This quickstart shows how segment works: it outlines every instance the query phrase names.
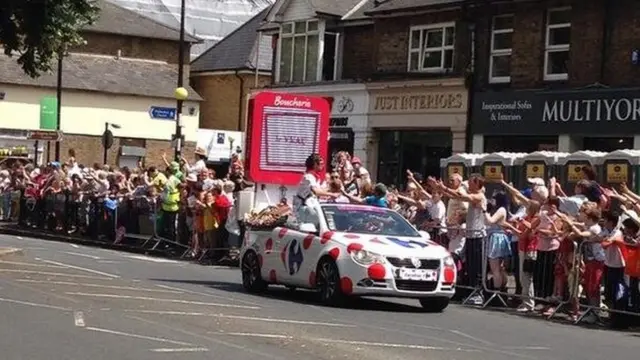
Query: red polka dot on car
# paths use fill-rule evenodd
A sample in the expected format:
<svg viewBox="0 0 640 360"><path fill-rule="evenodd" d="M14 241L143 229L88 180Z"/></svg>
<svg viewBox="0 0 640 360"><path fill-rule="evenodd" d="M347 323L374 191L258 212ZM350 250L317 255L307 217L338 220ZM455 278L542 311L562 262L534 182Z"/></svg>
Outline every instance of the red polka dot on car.
<svg viewBox="0 0 640 360"><path fill-rule="evenodd" d="M367 271L368 273L369 278L373 280L383 280L386 274L386 270L384 266L381 264L376 263L369 266Z"/></svg>
<svg viewBox="0 0 640 360"><path fill-rule="evenodd" d="M303 249L305 249L305 250L310 248L315 237L316 236L312 234L308 234L303 240Z"/></svg>
<svg viewBox="0 0 640 360"><path fill-rule="evenodd" d="M363 245L359 243L352 243L347 246L347 253L351 253L355 251L359 251L363 249Z"/></svg>
<svg viewBox="0 0 640 360"><path fill-rule="evenodd" d="M353 283L351 279L347 277L342 277L340 281L340 283L341 289L344 294L349 295L353 292Z"/></svg>
<svg viewBox="0 0 640 360"><path fill-rule="evenodd" d="M359 239L360 237L359 235L351 234L347 234L343 235L344 238L351 239Z"/></svg>
<svg viewBox="0 0 640 360"><path fill-rule="evenodd" d="M276 271L273 269L272 269L269 274L269 276L270 282L275 283L277 282L277 278Z"/></svg>
<svg viewBox="0 0 640 360"><path fill-rule="evenodd" d="M278 236L281 238L282 238L287 234L288 230L287 228L282 228L279 232Z"/></svg>
<svg viewBox="0 0 640 360"><path fill-rule="evenodd" d="M316 285L316 273L313 271L311 271L309 275L309 283L311 287L315 287Z"/></svg>
<svg viewBox="0 0 640 360"><path fill-rule="evenodd" d="M340 254L340 249L336 247L336 248L331 249L328 253L334 260L336 260Z"/></svg>
<svg viewBox="0 0 640 360"><path fill-rule="evenodd" d="M321 244L325 244L330 240L331 240L334 234L334 232L330 231L323 233L321 237Z"/></svg>
<svg viewBox="0 0 640 360"><path fill-rule="evenodd" d="M269 252L273 249L273 240L272 238L268 238L265 243L265 249L268 253Z"/></svg>

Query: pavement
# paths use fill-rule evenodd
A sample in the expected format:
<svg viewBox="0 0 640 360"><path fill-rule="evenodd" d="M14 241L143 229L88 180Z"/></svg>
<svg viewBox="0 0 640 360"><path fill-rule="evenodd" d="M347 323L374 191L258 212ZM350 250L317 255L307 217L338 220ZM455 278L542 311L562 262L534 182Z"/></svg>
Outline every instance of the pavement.
<svg viewBox="0 0 640 360"><path fill-rule="evenodd" d="M274 287L265 295L249 295L242 290L239 270L234 268L202 266L190 263L79 245L8 235L0 235L0 248L22 249L22 253L0 257L0 323L0 346L4 360L92 359L150 359L294 360L301 359L326 360L341 359L386 360L446 360L566 359L599 360L607 358L636 358L640 335L636 333L591 329L454 305L441 314L424 314L416 301L370 298L353 301L347 308L328 308L316 302L314 293Z"/></svg>

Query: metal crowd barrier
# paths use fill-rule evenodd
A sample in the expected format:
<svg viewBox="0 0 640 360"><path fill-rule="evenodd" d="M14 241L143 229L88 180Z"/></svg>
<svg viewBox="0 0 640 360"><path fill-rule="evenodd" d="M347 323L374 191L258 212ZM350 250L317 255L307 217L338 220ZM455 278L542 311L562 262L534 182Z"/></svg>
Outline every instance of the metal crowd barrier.
<svg viewBox="0 0 640 360"><path fill-rule="evenodd" d="M19 227L69 236L91 239L115 245L121 245L153 251L162 251L178 258L191 258L194 254L192 227L188 226L186 211L182 208L176 213L168 214L162 210L158 200L143 196L124 196L114 197L96 196L86 193L75 193L64 191L55 194L51 193L39 196L34 191L0 192L0 215L9 214L7 220L13 220ZM225 227L222 223L214 235L216 240L215 246L203 248L195 259L203 261L215 255L231 253L232 259L234 250L239 248L239 236L229 234ZM244 225L239 224L241 231Z"/></svg>
<svg viewBox="0 0 640 360"><path fill-rule="evenodd" d="M492 231L488 229L486 236L479 240L466 240L464 249L461 255L462 267L459 271L459 280L456 288L464 293L457 297L463 305L477 306L481 308L494 307L509 307L514 302L530 302L532 313L539 312L532 307L542 305L549 310L542 314L547 319L557 318L559 314L565 313L571 322L577 324L583 322L591 313L601 317L597 312L607 313L611 316L631 316L631 321L640 324L640 279L624 275L624 283L620 289L615 289L618 294L612 295L613 289L607 283L603 264L603 276L597 288L598 303L606 306L589 304L586 291L585 266L584 257L586 241L572 242L572 251L559 257L557 251L537 251L534 259L528 258L528 268L524 269L525 253L517 250L518 242L510 241L511 256L498 259L493 263L505 268L502 275L506 274L505 286L495 286L489 259L491 248L490 242ZM446 229L448 233L461 230L455 227L428 229L436 241L447 248L447 236L439 236L440 230ZM464 229L465 234L473 234L475 229ZM482 299L482 303L474 303L478 299ZM562 281L556 284L556 279Z"/></svg>

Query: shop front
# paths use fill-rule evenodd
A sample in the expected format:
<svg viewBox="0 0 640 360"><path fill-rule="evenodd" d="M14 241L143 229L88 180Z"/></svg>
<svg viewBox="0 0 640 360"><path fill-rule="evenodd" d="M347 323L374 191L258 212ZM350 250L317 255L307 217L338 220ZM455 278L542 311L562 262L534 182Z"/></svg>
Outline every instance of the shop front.
<svg viewBox="0 0 640 360"><path fill-rule="evenodd" d="M367 126L367 117L369 97L364 84L331 84L325 85L273 89L272 91L304 94L311 96L320 96L326 98L331 103L331 111L329 131L328 157L333 160L338 152L345 151L360 158L363 164L368 164L370 151L368 146L371 141L371 136Z"/></svg>
<svg viewBox="0 0 640 360"><path fill-rule="evenodd" d="M468 94L462 79L452 79L450 80L401 82L395 83L374 83L368 85L370 97L369 110L369 127L375 132L377 143L375 147L375 160L371 172L377 175L377 180L389 184L402 184L405 180L405 171L410 170L429 176L438 176L440 171L440 159L465 151Z"/></svg>
<svg viewBox="0 0 640 360"><path fill-rule="evenodd" d="M640 149L640 89L590 89L588 90L554 91L483 92L475 93L470 125L473 136L472 145L473 152L494 152L498 151L519 152L531 152L541 150L555 150L563 152L574 152L580 150L589 150L610 152L621 149Z"/></svg>

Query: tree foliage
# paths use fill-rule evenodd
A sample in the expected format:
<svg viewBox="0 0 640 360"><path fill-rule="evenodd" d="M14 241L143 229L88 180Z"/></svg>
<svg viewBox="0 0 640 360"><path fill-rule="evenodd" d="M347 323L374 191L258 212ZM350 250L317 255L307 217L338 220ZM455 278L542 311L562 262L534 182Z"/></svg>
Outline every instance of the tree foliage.
<svg viewBox="0 0 640 360"><path fill-rule="evenodd" d="M6 55L15 57L25 72L32 77L38 77L41 73L51 71L53 64L59 53L68 47L76 46L85 43L80 33L85 26L92 24L97 18L99 10L97 0L0 0L0 46L3 47Z"/></svg>

